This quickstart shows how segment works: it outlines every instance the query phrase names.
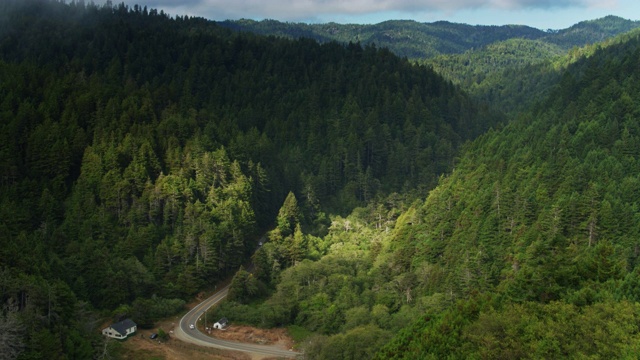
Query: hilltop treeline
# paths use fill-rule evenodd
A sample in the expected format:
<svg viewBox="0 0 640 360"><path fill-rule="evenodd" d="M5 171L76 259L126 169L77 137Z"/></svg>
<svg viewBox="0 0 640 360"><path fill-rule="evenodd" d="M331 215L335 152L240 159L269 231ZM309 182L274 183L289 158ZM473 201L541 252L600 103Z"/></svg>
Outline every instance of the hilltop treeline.
<svg viewBox="0 0 640 360"><path fill-rule="evenodd" d="M234 30L292 38L311 38L321 42L336 41L345 43L352 42L360 42L387 48L399 56L420 61L443 55L452 55L480 49L495 43L516 39L525 40L538 40L549 46L556 46L564 51L574 48L596 43L629 31L640 26L640 21L627 20L616 16L608 16L599 19L583 21L565 29L543 30L521 25L488 26L463 24L440 21L429 23L422 23L410 20L391 20L369 25L328 23L322 24L312 24L281 22L274 20L255 21L246 19L221 21L218 25Z"/></svg>

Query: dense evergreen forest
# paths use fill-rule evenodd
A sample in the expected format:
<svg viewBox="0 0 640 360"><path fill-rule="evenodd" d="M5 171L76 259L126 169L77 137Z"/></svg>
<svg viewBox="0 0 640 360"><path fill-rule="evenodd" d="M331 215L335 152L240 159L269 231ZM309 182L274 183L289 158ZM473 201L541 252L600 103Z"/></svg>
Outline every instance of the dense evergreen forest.
<svg viewBox="0 0 640 360"><path fill-rule="evenodd" d="M426 200L413 206L414 225L398 228L397 246L408 249L408 268L418 275L422 268L442 274L442 281L429 282L438 291L460 296L458 301L444 312L429 311L424 313L422 319L403 331L377 354L377 358L440 358L445 353L452 358L637 358L640 335L638 325L638 248L638 140L640 53L640 37L637 33L623 42L598 51L571 66L546 100L499 131L491 131L466 148L453 174L442 181Z"/></svg>
<svg viewBox="0 0 640 360"><path fill-rule="evenodd" d="M495 43L513 39L536 40L558 47L566 51L573 48L596 43L640 27L640 21L633 21L614 16L608 16L600 19L584 21L565 29L553 29L543 30L521 25L490 26L461 24L442 21L423 23L407 20L391 20L376 24L365 25L328 23L324 24L286 23L273 20L256 21L247 19L218 22L220 26L239 31L293 38L311 38L320 42L337 41L345 43L352 42L360 42L364 44L372 44L389 49L399 56L415 60L429 59L441 55L459 54L479 49Z"/></svg>
<svg viewBox="0 0 640 360"><path fill-rule="evenodd" d="M598 49L623 42L636 35L639 30L633 29L621 35L608 38L606 33L592 33L590 39L606 38L600 42L592 43L585 39L582 47L565 48L547 39L538 40L512 39L496 42L480 48L467 51L462 54L447 54L428 59L418 60L418 62L432 67L437 72L463 88L477 101L489 103L493 107L514 115L528 109L533 103L542 101L550 95L550 91L560 78L567 66L584 57L589 57ZM616 18L608 17L598 21L604 24Z"/></svg>
<svg viewBox="0 0 640 360"><path fill-rule="evenodd" d="M388 197L355 210L347 217L333 217L329 233L321 239L296 231L290 243L308 244L307 259L279 273L275 292L257 306L247 295L253 281L241 273L234 280L233 300L214 310L216 315L229 315L257 325L270 326L287 324L303 338L308 359L364 358L405 359L636 358L640 345L638 294L638 248L638 143L640 34L634 31L603 43L563 53L559 47L518 38L487 46L496 56L488 58L477 55L465 64L472 73L481 74L489 62L498 69L492 80L506 89L501 98L516 103L519 96L524 105L512 106L513 120L502 128L491 130L465 148L452 174L443 178L426 199ZM256 253L257 278L268 283L274 263L284 244L279 227L269 234L273 240ZM536 84L538 93L525 88L529 84ZM319 249L327 254L315 261ZM538 62L534 67L522 54ZM523 94L536 97L524 100Z"/></svg>
<svg viewBox="0 0 640 360"><path fill-rule="evenodd" d="M99 326L120 316L132 317L142 328L179 312L194 295L232 277L228 300L209 314L260 327L287 326L308 359L634 358L640 349L639 197L640 33L630 32L606 43L569 50L566 43L527 39L496 39L480 49L494 54L490 61L470 53L440 60L441 68L402 58L377 45L298 38L292 39L238 32L201 18L173 17L146 7L47 0L11 0L0 2L0 354L10 359L87 359L119 355L117 343L104 344ZM619 32L619 21L605 17L605 21L578 24L562 38L578 37L590 26ZM464 80L482 73L488 65L506 69L492 74L489 88L504 87L491 98L480 81ZM519 78L514 68L536 69ZM510 113L508 117L490 107L493 102ZM251 273L241 264L252 261Z"/></svg>
<svg viewBox="0 0 640 360"><path fill-rule="evenodd" d="M472 48L487 45L494 42L514 38L536 39L545 36L545 32L531 27L515 25L505 26L474 26L440 21L432 23L420 23L410 20L391 20L376 24L369 25L329 23L325 24L285 23L273 20L256 21L244 19L233 21L225 21L217 23L221 26L238 31L292 38L311 38L321 42L337 41L345 43L352 42L359 42L387 48L399 56L414 59L421 59L428 58L441 54L448 54L461 53Z"/></svg>
<svg viewBox="0 0 640 360"><path fill-rule="evenodd" d="M185 300L234 273L251 253L263 232L275 225L277 213L289 193L299 195L300 214L295 217L313 234L325 235L331 222L327 211L346 212L387 193L414 190L423 195L436 184L440 175L450 170L460 145L502 121L502 116L475 105L464 93L424 66L417 66L373 46L279 39L231 32L203 19L170 16L148 8L32 0L0 3L0 117L0 212L0 255L2 318L3 349L22 358L41 358L53 353L86 360L102 346L96 328L108 314L132 316L140 326L152 326L155 320L180 310ZM281 254L282 267L299 258ZM291 235L283 226L282 238Z"/></svg>
<svg viewBox="0 0 640 360"><path fill-rule="evenodd" d="M298 233L292 238L311 247L307 257L312 259L318 247L328 253L318 261L304 260L280 273L276 292L258 306L241 297L216 309L216 315L227 314L264 327L287 323L313 332L304 342L309 359L362 358L401 359L480 358L636 358L640 344L638 293L639 227L638 206L638 118L640 35L633 31L605 47L584 49L590 55L571 62L547 97L500 129L492 130L466 146L452 175L443 178L425 200L397 202L392 198L357 209L347 218L334 217L329 234L321 239ZM268 274L269 262L282 244L277 227L271 234L274 240L255 254L256 264L268 264L258 268L258 277ZM240 295L247 293L246 277L238 276L234 282Z"/></svg>
<svg viewBox="0 0 640 360"><path fill-rule="evenodd" d="M387 48L397 55L432 68L438 73L462 88L475 100L507 113L514 114L528 109L531 104L549 96L549 91L559 80L560 69L582 57L591 55L598 46L607 46L620 40L617 36L640 27L640 21L633 21L614 16L608 16L599 19L583 21L565 29L554 30L550 29L544 31L526 26L490 26L459 24L442 21L431 23L393 20L371 25L343 24L316 24L284 23L273 20L254 21L250 20L222 21L217 24L234 30L292 38L309 37L321 42L333 41L348 42L359 42Z"/></svg>

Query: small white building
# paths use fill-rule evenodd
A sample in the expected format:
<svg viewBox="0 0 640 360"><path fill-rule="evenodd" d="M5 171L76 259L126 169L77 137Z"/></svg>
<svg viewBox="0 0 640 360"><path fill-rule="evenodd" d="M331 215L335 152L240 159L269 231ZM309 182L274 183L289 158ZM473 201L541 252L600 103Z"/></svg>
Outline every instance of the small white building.
<svg viewBox="0 0 640 360"><path fill-rule="evenodd" d="M226 317L222 317L218 322L214 323L213 328L215 329L219 329L221 330L227 327L228 325L228 321Z"/></svg>
<svg viewBox="0 0 640 360"><path fill-rule="evenodd" d="M125 319L125 320L115 323L108 327L102 330L102 335L117 339L124 339L133 334L137 331L137 324L130 319Z"/></svg>

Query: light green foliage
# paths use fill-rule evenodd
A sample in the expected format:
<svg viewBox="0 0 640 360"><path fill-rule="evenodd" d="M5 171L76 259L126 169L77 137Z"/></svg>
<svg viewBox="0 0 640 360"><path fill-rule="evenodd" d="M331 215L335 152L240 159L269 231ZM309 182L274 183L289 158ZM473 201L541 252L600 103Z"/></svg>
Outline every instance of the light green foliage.
<svg viewBox="0 0 640 360"><path fill-rule="evenodd" d="M345 332L345 333L329 337L323 344L320 352L314 351L310 358L313 359L368 359L372 358L375 353L390 337L390 333L375 326L371 325L358 327Z"/></svg>
<svg viewBox="0 0 640 360"><path fill-rule="evenodd" d="M436 277L425 289L463 300L467 307L474 304L473 293L496 292L498 303L469 314L458 306L449 308L434 318L416 323L412 331L401 333L377 355L381 358L438 358L444 355L453 358L622 358L631 356L638 345L637 306L622 299L635 299L630 289L634 288L637 265L636 217L630 209L638 208L634 185L623 193L616 184L635 185L635 160L622 154L621 143L632 141L628 129L640 114L636 108L626 106L619 96L638 87L622 79L637 76L637 70L619 65L638 54L638 35L602 50L568 68L565 78L533 115L524 115L501 130L486 134L469 146L453 174L442 181L419 208L417 229L409 231L400 223L395 249L403 249L403 245L416 249L411 262L419 274L429 274L435 267L444 269L446 276ZM618 113L614 105L621 101L625 114ZM447 338L436 336L435 331L443 332L445 325ZM453 320L461 316L464 321Z"/></svg>
<svg viewBox="0 0 640 360"><path fill-rule="evenodd" d="M549 44L567 49L578 46L599 42L638 27L640 23L613 16L608 16L600 19L584 21L565 29L548 30L544 31L526 26L509 25L503 26L490 26L459 24L442 21L430 23L422 23L406 20L391 20L376 24L365 25L328 23L324 24L284 23L273 20L254 21L245 19L234 21L222 21L220 25L231 29L292 38L312 38L322 42L328 41L373 43L382 48L388 48L398 55L412 59L420 59L431 58L438 55L463 53L467 50L510 39L540 39Z"/></svg>
<svg viewBox="0 0 640 360"><path fill-rule="evenodd" d="M301 220L301 215L297 200L295 196L292 192L289 192L282 206L279 211L277 218L277 227L283 237L286 237L293 234L295 227L300 224Z"/></svg>
<svg viewBox="0 0 640 360"><path fill-rule="evenodd" d="M602 303L581 308L561 303L553 303L542 305L530 303L510 305L498 311L492 309L479 315L478 319L464 331L464 337L469 341L468 346L475 349L472 353L481 358L507 359L512 358L555 358L568 356L575 357L622 358L631 354L637 343L639 337L638 328L633 319L638 317L638 306L625 302L620 303Z"/></svg>
<svg viewBox="0 0 640 360"><path fill-rule="evenodd" d="M582 60L568 68L565 82L559 84L550 98L533 113L524 114L502 129L489 132L468 146L451 176L445 177L424 201L416 201L397 212L392 211L392 197L380 208L375 206L355 210L349 218L334 217L328 234L322 238L328 253L316 262L304 261L282 272L277 292L264 304L280 306L281 319L325 335L308 338L310 356L349 356L340 344L348 332L367 325L392 330L405 328L377 353L377 358L547 358L570 357L624 358L631 356L638 343L637 306L623 299L635 299L637 263L637 219L632 209L637 209L636 186L636 158L627 156L622 143L633 143L637 128L632 121L640 114L628 102L638 85L621 79L636 76L637 68L619 68L617 56L630 62L638 48L638 38L629 40L594 53L588 61ZM358 258L358 272L345 278L345 268L335 264L348 264ZM602 74L597 73L592 62L599 64ZM625 192L610 184L624 184ZM627 109L619 113L616 104Z"/></svg>
<svg viewBox="0 0 640 360"><path fill-rule="evenodd" d="M604 30L606 22L620 20L611 16L591 22L584 22L559 32L549 34L545 37L538 39L513 38L468 50L461 54L443 54L430 59L420 59L420 63L428 64L441 74L463 88L475 98L511 114L527 110L532 106L548 97L550 89L561 80L568 66L586 57L590 57L599 49L626 41L637 32L636 25L619 23L620 27L613 31ZM590 36L594 36L594 41L585 40Z"/></svg>
<svg viewBox="0 0 640 360"><path fill-rule="evenodd" d="M242 303L259 294L259 286L257 280L254 275L248 272L241 266L239 270L236 273L231 282L228 295L228 300Z"/></svg>
<svg viewBox="0 0 640 360"><path fill-rule="evenodd" d="M163 330L165 329L159 328L157 333L160 341L167 341L169 338L169 334L168 334Z"/></svg>

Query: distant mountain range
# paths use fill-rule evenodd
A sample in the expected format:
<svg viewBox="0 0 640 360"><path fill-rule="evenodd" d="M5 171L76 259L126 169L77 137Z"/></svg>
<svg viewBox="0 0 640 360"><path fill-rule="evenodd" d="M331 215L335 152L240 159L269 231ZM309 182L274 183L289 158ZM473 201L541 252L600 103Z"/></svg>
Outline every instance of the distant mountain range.
<svg viewBox="0 0 640 360"><path fill-rule="evenodd" d="M408 20L394 20L371 25L343 24L332 23L320 24L288 23L271 20L256 21L252 20L242 20L217 22L220 26L239 31L292 38L310 38L323 42L333 41L344 42L359 42L363 44L374 44L378 47L386 47L398 55L412 59L423 59L445 54L459 54L471 49L514 38L535 40L539 40L557 45L565 50L601 41L636 28L640 27L640 21L633 21L614 16L609 16L602 18L578 23L566 29L545 31L528 26L518 25L492 26L475 26L441 21L430 23L424 23Z"/></svg>

